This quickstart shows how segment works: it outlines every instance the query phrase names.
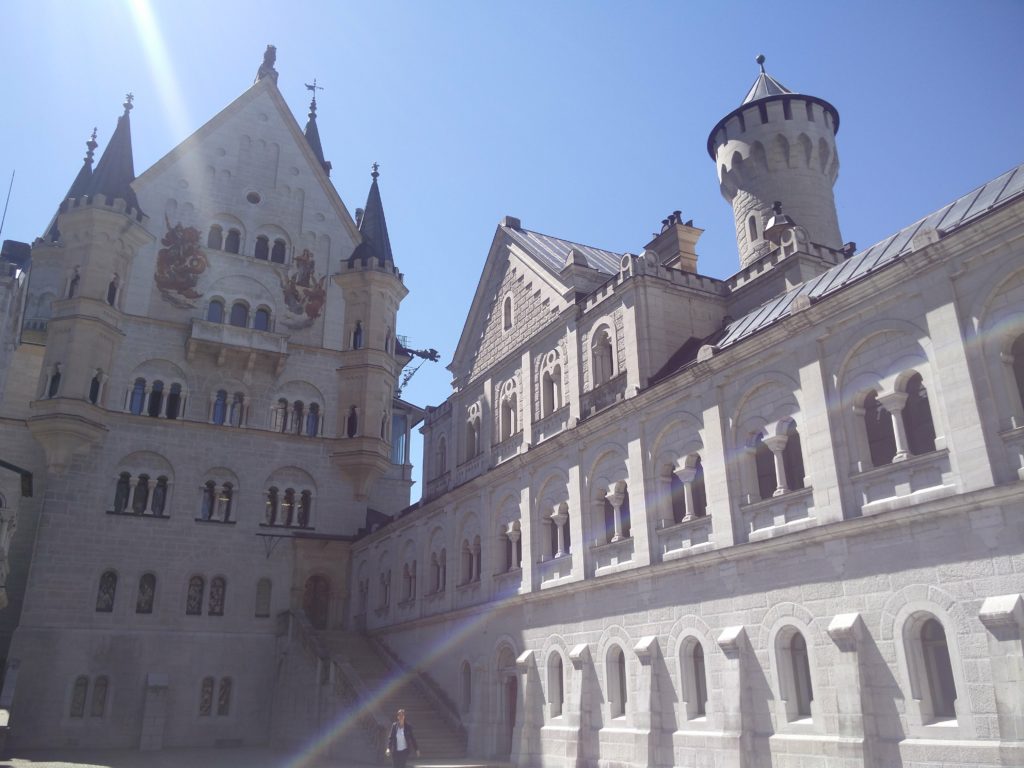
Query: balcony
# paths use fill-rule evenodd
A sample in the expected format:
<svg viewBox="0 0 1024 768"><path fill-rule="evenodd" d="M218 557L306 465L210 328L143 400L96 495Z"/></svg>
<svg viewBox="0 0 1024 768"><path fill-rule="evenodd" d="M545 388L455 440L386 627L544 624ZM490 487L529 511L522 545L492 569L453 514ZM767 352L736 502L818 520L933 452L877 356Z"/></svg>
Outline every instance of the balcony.
<svg viewBox="0 0 1024 768"><path fill-rule="evenodd" d="M442 495L449 490L449 483L451 476L451 472L446 472L431 480L427 481L424 494L424 500L430 500Z"/></svg>
<svg viewBox="0 0 1024 768"><path fill-rule="evenodd" d="M872 468L854 475L850 479L860 506L861 516L869 516L891 509L919 503L955 493L955 486L948 451L943 449L916 456L910 456L905 460ZM1022 430L1022 442L1024 442L1024 430Z"/></svg>
<svg viewBox="0 0 1024 768"><path fill-rule="evenodd" d="M541 589L549 588L558 584L564 579L568 577L572 574L573 559L571 552L554 558L541 561L537 565L537 569L540 575Z"/></svg>
<svg viewBox="0 0 1024 768"><path fill-rule="evenodd" d="M789 491L779 496L775 496L748 504L740 508L744 529L747 533L747 540L751 542L768 539L814 526L817 522L813 514L813 491L810 487Z"/></svg>
<svg viewBox="0 0 1024 768"><path fill-rule="evenodd" d="M495 464L499 464L519 454L523 444L523 434L519 432L507 438L492 448L492 454Z"/></svg>
<svg viewBox="0 0 1024 768"><path fill-rule="evenodd" d="M534 444L538 444L565 430L568 424L569 412L568 406L564 406L533 424L532 434Z"/></svg>
<svg viewBox="0 0 1024 768"><path fill-rule="evenodd" d="M594 575L599 576L619 571L632 566L634 551L634 540L631 536L615 542L596 544L591 550L594 562Z"/></svg>
<svg viewBox="0 0 1024 768"><path fill-rule="evenodd" d="M581 399L581 412L584 419L624 399L626 391L626 375L624 371L614 378L602 384L593 390L583 395Z"/></svg>
<svg viewBox="0 0 1024 768"><path fill-rule="evenodd" d="M658 529L656 533L662 561L668 561L690 556L714 548L712 518L708 515L696 517Z"/></svg>
<svg viewBox="0 0 1024 768"><path fill-rule="evenodd" d="M481 453L457 466L455 472L455 485L458 486L482 474L488 467L488 455Z"/></svg>
<svg viewBox="0 0 1024 768"><path fill-rule="evenodd" d="M276 375L280 374L288 355L288 339L286 335L197 319L192 319L189 337L186 343L187 360L193 361L198 353L205 352L214 356L219 367L229 363L233 366L241 365L247 371L252 371L257 364L271 368Z"/></svg>

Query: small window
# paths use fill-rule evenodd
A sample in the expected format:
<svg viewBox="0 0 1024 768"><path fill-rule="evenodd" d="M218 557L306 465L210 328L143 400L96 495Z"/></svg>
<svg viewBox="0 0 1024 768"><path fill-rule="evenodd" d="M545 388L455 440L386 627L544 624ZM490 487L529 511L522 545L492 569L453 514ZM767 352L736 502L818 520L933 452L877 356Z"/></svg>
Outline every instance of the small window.
<svg viewBox="0 0 1024 768"><path fill-rule="evenodd" d="M926 389L920 374L916 373L906 382L907 399L903 409L902 416L910 453L916 455L927 453L935 450L935 432Z"/></svg>
<svg viewBox="0 0 1024 768"><path fill-rule="evenodd" d="M361 321L357 321L352 336L352 349L357 350L363 348L363 329Z"/></svg>
<svg viewBox="0 0 1024 768"><path fill-rule="evenodd" d="M132 502L132 513L139 515L144 514L147 510L149 505L150 487L149 476L145 474L141 474L137 477Z"/></svg>
<svg viewBox="0 0 1024 768"><path fill-rule="evenodd" d="M155 575L151 573L147 573L140 577L137 596L136 609L136 614L152 614L155 600L156 579Z"/></svg>
<svg viewBox="0 0 1024 768"><path fill-rule="evenodd" d="M448 471L447 462L447 446L445 437L443 435L439 438L436 455L437 476L440 476L444 474Z"/></svg>
<svg viewBox="0 0 1024 768"><path fill-rule="evenodd" d="M172 383L167 398L166 411L165 416L169 419L177 419L180 412L182 401L182 388L180 383Z"/></svg>
<svg viewBox="0 0 1024 768"><path fill-rule="evenodd" d="M246 196L246 200L251 204L255 205L261 203L261 196L256 192L249 192Z"/></svg>
<svg viewBox="0 0 1024 768"><path fill-rule="evenodd" d="M562 655L556 651L551 654L548 665L548 697L550 717L560 717L563 711L564 699L564 678Z"/></svg>
<svg viewBox="0 0 1024 768"><path fill-rule="evenodd" d="M89 678L85 676L80 676L76 678L72 691L72 696L70 708L70 717L75 718L84 718L89 684Z"/></svg>
<svg viewBox="0 0 1024 768"><path fill-rule="evenodd" d="M211 580L208 609L208 616L224 616L226 584L224 577L217 577Z"/></svg>
<svg viewBox="0 0 1024 768"><path fill-rule="evenodd" d="M311 492L307 490L303 490L300 494L299 501L298 516L298 525L303 528L309 527L310 521L312 499Z"/></svg>
<svg viewBox="0 0 1024 768"><path fill-rule="evenodd" d="M613 646L609 653L607 666L608 696L612 718L624 717L627 711L628 695L628 686L626 670L626 660L622 649L617 646Z"/></svg>
<svg viewBox="0 0 1024 768"><path fill-rule="evenodd" d="M114 307L118 294L118 281L116 277L111 280L108 286L106 298L107 304Z"/></svg>
<svg viewBox="0 0 1024 768"><path fill-rule="evenodd" d="M273 263L284 264L286 260L286 244L284 240L276 239L273 244L271 255L271 260Z"/></svg>
<svg viewBox="0 0 1024 768"><path fill-rule="evenodd" d="M146 397L146 380L142 378L137 378L134 382L130 397L129 409L132 414L137 415L141 415L143 411Z"/></svg>
<svg viewBox="0 0 1024 768"><path fill-rule="evenodd" d="M54 368L54 369L49 381L47 393L47 398L54 398L58 393L62 376L59 363Z"/></svg>
<svg viewBox="0 0 1024 768"><path fill-rule="evenodd" d="M255 330L264 331L270 331L270 311L264 308L259 308L255 313L253 326Z"/></svg>
<svg viewBox="0 0 1024 768"><path fill-rule="evenodd" d="M118 578L116 572L107 570L101 576L98 588L95 611L101 613L112 613L113 611Z"/></svg>
<svg viewBox="0 0 1024 768"><path fill-rule="evenodd" d="M218 225L212 225L209 232L207 242L207 248L215 250L222 250L223 246L223 229Z"/></svg>
<svg viewBox="0 0 1024 768"><path fill-rule="evenodd" d="M90 403L97 404L99 399L102 379L102 375L100 371L97 371L90 383L89 398Z"/></svg>
<svg viewBox="0 0 1024 768"><path fill-rule="evenodd" d="M358 418L356 406L350 406L346 424L346 435L351 438L356 436L358 433Z"/></svg>
<svg viewBox="0 0 1024 768"><path fill-rule="evenodd" d="M241 426L244 422L245 418L245 397L243 392L237 392L233 394L228 416L228 421L231 426Z"/></svg>
<svg viewBox="0 0 1024 768"><path fill-rule="evenodd" d="M163 395L164 383L158 380L153 382L150 391L147 409L148 416L156 418L160 416L163 404Z"/></svg>
<svg viewBox="0 0 1024 768"><path fill-rule="evenodd" d="M225 482L222 487L218 499L218 505L220 512L220 519L224 522L231 522L232 508L234 497L234 491L233 484L229 482ZM211 583L211 604L213 599L213 591L214 585Z"/></svg>
<svg viewBox="0 0 1024 768"><path fill-rule="evenodd" d="M261 235L256 238L254 255L257 260L268 260L269 256L269 240L265 235Z"/></svg>
<svg viewBox="0 0 1024 768"><path fill-rule="evenodd" d="M72 298L76 295L78 286L80 281L80 275L77 267L76 267L68 286L68 298Z"/></svg>
<svg viewBox="0 0 1024 768"><path fill-rule="evenodd" d="M239 230L235 229L230 229L227 236L224 250L228 252L238 254L240 251L241 235Z"/></svg>
<svg viewBox="0 0 1024 768"><path fill-rule="evenodd" d="M693 686L695 698L694 709L696 716L706 716L707 688L705 663L702 645L697 641L691 652L691 671L693 678Z"/></svg>
<svg viewBox="0 0 1024 768"><path fill-rule="evenodd" d="M201 685L199 709L199 715L204 717L212 715L213 709L213 701L215 682L214 677L207 677L202 680Z"/></svg>
<svg viewBox="0 0 1024 768"><path fill-rule="evenodd" d="M120 472L116 486L114 505L113 512L121 514L126 511L131 491L130 476L129 472Z"/></svg>
<svg viewBox="0 0 1024 768"><path fill-rule="evenodd" d="M764 442L764 434L762 433L757 436L755 443L755 453L754 457L757 485L760 498L767 499L773 496L777 487L777 480L773 453Z"/></svg>
<svg viewBox="0 0 1024 768"><path fill-rule="evenodd" d="M786 477L787 487L790 491L805 488L804 475L805 471L802 456L801 440L795 424L790 421L787 427L787 439L783 454L783 465Z"/></svg>
<svg viewBox="0 0 1024 768"><path fill-rule="evenodd" d="M192 577L189 582L187 596L186 615L201 615L204 600L205 586L205 582L203 578L197 575Z"/></svg>
<svg viewBox="0 0 1024 768"><path fill-rule="evenodd" d="M234 326L241 327L247 327L248 323L248 308L243 302L236 302L231 309L229 323Z"/></svg>
<svg viewBox="0 0 1024 768"><path fill-rule="evenodd" d="M306 418L305 434L310 437L315 437L319 434L320 415L319 404L310 402Z"/></svg>
<svg viewBox="0 0 1024 768"><path fill-rule="evenodd" d="M945 632L939 622L933 618L928 618L921 627L920 638L928 696L931 712L934 719L951 719L956 717L955 706L957 695Z"/></svg>
<svg viewBox="0 0 1024 768"><path fill-rule="evenodd" d="M758 232L757 219L757 215L750 215L748 219L748 235L751 242L759 240Z"/></svg>
<svg viewBox="0 0 1024 768"><path fill-rule="evenodd" d="M792 678L792 694L794 698L794 713L801 718L811 717L811 703L813 696L809 663L806 641L800 632L795 632L790 639L788 647Z"/></svg>
<svg viewBox="0 0 1024 768"><path fill-rule="evenodd" d="M507 331L511 329L513 325L513 304L511 296L506 296L503 303L503 330Z"/></svg>
<svg viewBox="0 0 1024 768"><path fill-rule="evenodd" d="M224 316L224 303L218 299L214 299L209 303L207 311L207 321L215 323L222 323Z"/></svg>
<svg viewBox="0 0 1024 768"><path fill-rule="evenodd" d="M163 516L165 511L167 497L169 486L169 482L167 476L159 476L153 489L151 505L151 511L154 516Z"/></svg>
<svg viewBox="0 0 1024 768"><path fill-rule="evenodd" d="M217 425L221 425L225 424L227 417L227 391L222 389L216 392L213 407L212 422Z"/></svg>
<svg viewBox="0 0 1024 768"><path fill-rule="evenodd" d="M275 487L268 488L265 504L265 516L266 524L272 526L277 524L279 512L279 489Z"/></svg>
<svg viewBox="0 0 1024 768"><path fill-rule="evenodd" d="M208 520L212 519L216 503L216 483L212 480L208 480L204 485L202 491L200 517L201 520Z"/></svg>
<svg viewBox="0 0 1024 768"><path fill-rule="evenodd" d="M217 708L217 716L227 716L230 712L232 689L232 680L229 676L221 679L218 691Z"/></svg>
<svg viewBox="0 0 1024 768"><path fill-rule="evenodd" d="M291 418L292 430L296 435L301 435L303 430L305 409L303 402L297 400L292 405L292 411Z"/></svg>
<svg viewBox="0 0 1024 768"><path fill-rule="evenodd" d="M879 404L876 392L872 391L865 398L863 407L865 426L870 458L873 466L877 467L890 464L895 456L897 450L893 425L891 415Z"/></svg>

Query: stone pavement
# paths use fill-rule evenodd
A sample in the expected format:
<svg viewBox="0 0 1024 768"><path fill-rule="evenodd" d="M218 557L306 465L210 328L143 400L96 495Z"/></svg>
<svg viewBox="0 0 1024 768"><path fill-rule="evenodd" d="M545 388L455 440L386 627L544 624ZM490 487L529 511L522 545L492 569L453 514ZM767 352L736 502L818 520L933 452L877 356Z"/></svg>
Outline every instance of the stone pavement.
<svg viewBox="0 0 1024 768"><path fill-rule="evenodd" d="M378 768L365 763L345 762L334 759L303 758L293 753L261 748L190 748L186 749L169 749L153 752L141 752L133 750L55 750L18 752L16 756L0 760L0 768ZM507 764L480 762L470 760L450 761L415 760L409 764L415 768L507 768Z"/></svg>

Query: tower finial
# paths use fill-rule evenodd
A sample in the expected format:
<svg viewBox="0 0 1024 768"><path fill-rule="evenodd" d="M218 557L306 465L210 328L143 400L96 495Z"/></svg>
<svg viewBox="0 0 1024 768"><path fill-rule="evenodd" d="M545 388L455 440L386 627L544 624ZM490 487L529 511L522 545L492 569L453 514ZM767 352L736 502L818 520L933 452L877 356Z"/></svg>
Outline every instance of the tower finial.
<svg viewBox="0 0 1024 768"><path fill-rule="evenodd" d="M97 128L94 126L90 138L87 142L87 155L83 160L91 166L92 162L93 162L94 152L98 145L96 141L97 135Z"/></svg>
<svg viewBox="0 0 1024 768"><path fill-rule="evenodd" d="M130 92L125 95L125 101L122 106L124 107L125 111L125 115L127 115L133 107L134 95Z"/></svg>
<svg viewBox="0 0 1024 768"><path fill-rule="evenodd" d="M372 179L376 180L379 176L379 164L375 161L372 165L372 171L371 175Z"/></svg>
<svg viewBox="0 0 1024 768"><path fill-rule="evenodd" d="M766 59L763 54L758 54L755 59L756 63L760 66L761 73L765 73L764 63Z"/></svg>
<svg viewBox="0 0 1024 768"><path fill-rule="evenodd" d="M312 84L305 84L306 89L312 91L312 96L309 116L311 119L315 119L316 113L316 90L323 90L323 87L317 85L317 80L315 77Z"/></svg>

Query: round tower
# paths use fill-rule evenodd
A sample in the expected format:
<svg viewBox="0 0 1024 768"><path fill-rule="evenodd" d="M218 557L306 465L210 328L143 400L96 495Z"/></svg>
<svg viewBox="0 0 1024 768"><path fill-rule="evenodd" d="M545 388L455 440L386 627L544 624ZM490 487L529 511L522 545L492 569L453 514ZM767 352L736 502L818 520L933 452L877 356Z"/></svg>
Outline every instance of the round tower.
<svg viewBox="0 0 1024 768"><path fill-rule="evenodd" d="M765 236L765 228L777 201L794 223L805 228L812 242L838 250L842 245L833 193L839 167L835 138L839 125L839 114L831 104L817 97L792 92L765 72L763 54L756 59L761 71L740 106L721 119L710 132L707 145L709 154L716 162L722 195L733 207L741 267L747 267L775 247Z"/></svg>

